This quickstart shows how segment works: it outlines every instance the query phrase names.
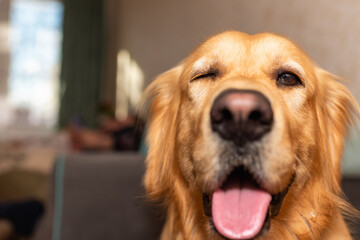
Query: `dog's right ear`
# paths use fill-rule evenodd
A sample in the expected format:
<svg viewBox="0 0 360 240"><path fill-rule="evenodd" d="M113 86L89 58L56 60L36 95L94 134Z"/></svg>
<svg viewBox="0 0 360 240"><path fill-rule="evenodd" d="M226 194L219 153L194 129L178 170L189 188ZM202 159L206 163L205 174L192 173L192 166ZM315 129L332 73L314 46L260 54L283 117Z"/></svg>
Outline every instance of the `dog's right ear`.
<svg viewBox="0 0 360 240"><path fill-rule="evenodd" d="M179 77L183 66L180 65L162 74L147 87L143 95L142 102L143 109L145 109L148 126L146 140L149 148L146 160L146 171L144 179L144 183L148 194L150 198L159 200L160 198L165 197L171 184L172 167L174 161L176 126L176 122L180 101L180 94Z"/></svg>
<svg viewBox="0 0 360 240"><path fill-rule="evenodd" d="M359 119L359 107L354 97L348 89L342 84L340 78L318 67L317 66L316 71L317 78L320 80L322 94L316 94L320 98L319 101L320 105L318 113L318 118L321 125L318 132L322 132L322 139L327 139L324 142L324 150L326 161L323 161L331 164L331 168L336 172L333 174L327 174L331 176L335 176L338 182L340 182L341 170L341 161L343 153L343 147L344 139L346 138L351 127L357 127L356 123Z"/></svg>

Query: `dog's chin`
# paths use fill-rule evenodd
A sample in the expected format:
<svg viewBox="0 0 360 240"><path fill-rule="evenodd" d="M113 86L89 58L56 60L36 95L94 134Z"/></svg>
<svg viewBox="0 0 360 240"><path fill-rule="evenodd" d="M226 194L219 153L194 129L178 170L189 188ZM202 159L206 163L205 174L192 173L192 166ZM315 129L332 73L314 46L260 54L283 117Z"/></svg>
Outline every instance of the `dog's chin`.
<svg viewBox="0 0 360 240"><path fill-rule="evenodd" d="M224 182L219 188L215 189L209 194L203 194L203 201L204 213L209 219L212 229L225 239L252 239L266 234L270 228L271 218L277 216L280 211L283 200L292 184L292 179L289 183L287 187L277 194L271 194L263 188L262 188L258 178L242 167L237 167L229 174Z"/></svg>

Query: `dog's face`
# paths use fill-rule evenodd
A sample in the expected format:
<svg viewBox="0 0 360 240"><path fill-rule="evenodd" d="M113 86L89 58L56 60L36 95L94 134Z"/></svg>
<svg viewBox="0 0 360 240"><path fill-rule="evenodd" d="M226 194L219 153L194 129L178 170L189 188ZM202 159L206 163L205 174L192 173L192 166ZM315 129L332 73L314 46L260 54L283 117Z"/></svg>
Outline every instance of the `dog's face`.
<svg viewBox="0 0 360 240"><path fill-rule="evenodd" d="M203 217L198 217L206 225L209 236L233 239L247 239L271 235L270 223L275 225L290 214L295 205L311 205L315 204L307 192L309 187L320 187L330 191L338 188L342 140L352 109L353 100L350 94L326 72L315 66L311 60L296 46L288 40L272 34L262 34L251 36L237 32L227 32L209 39L198 48L180 65L166 73L154 82L148 93L154 94L150 110L153 116L149 128L149 146L148 166L145 181L149 194L162 195L170 202L181 195L192 198L191 203L181 202L189 208L197 208L203 204Z"/></svg>

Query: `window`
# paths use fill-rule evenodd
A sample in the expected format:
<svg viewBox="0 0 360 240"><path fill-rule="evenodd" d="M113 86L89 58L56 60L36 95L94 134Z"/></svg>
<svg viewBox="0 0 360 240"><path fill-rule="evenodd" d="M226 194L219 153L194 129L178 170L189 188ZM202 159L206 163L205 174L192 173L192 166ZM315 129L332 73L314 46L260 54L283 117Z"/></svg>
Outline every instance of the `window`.
<svg viewBox="0 0 360 240"><path fill-rule="evenodd" d="M1 84L7 87L6 91L2 90L0 98L0 107L4 114L0 122L0 128L8 130L15 130L25 128L33 130L51 130L55 125L57 120L58 104L58 96L62 33L63 7L62 2L51 0L12 0L10 3L8 25L8 51L9 67L7 80L7 84Z"/></svg>

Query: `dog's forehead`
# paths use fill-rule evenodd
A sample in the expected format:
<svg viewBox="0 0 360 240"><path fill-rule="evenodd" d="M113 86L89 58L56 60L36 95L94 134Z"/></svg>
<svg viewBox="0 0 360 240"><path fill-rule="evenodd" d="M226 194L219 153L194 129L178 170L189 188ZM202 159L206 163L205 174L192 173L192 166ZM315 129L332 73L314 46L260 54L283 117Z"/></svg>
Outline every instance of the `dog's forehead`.
<svg viewBox="0 0 360 240"><path fill-rule="evenodd" d="M279 64L286 62L301 62L304 55L298 47L290 41L282 37L272 34L266 33L254 35L249 35L238 32L227 32L214 36L205 42L194 52L190 58L194 69L202 68L206 65L216 64L216 63L228 66L235 65L244 69L251 69L260 67L265 64L267 65L271 62L279 62Z"/></svg>

